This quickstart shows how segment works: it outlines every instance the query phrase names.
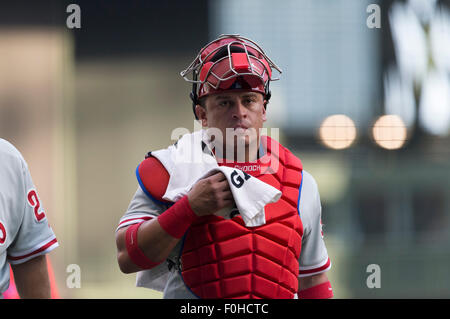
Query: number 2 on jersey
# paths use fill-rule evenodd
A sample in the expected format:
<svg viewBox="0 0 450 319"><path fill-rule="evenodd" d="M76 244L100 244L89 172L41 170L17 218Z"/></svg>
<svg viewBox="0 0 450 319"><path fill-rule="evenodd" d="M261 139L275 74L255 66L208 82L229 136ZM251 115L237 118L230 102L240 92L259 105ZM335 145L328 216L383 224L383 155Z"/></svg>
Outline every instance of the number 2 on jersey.
<svg viewBox="0 0 450 319"><path fill-rule="evenodd" d="M33 189L29 191L27 197L29 205L34 208L34 212L37 222L39 222L45 218L45 214L42 208L40 213L39 211L41 207L41 204L39 200L39 198L35 190Z"/></svg>

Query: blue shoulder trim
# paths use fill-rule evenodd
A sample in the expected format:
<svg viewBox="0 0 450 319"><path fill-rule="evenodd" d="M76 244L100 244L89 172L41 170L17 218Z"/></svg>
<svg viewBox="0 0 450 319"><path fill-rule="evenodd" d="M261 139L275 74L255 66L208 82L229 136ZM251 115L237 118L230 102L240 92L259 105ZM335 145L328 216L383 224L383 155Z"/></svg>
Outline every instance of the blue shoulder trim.
<svg viewBox="0 0 450 319"><path fill-rule="evenodd" d="M139 168L141 164L139 164L136 169L135 172L138 182L141 188L144 192L151 200L155 202L163 205L167 205L168 203L163 202L157 199L149 193L145 186L144 185L139 174Z"/></svg>
<svg viewBox="0 0 450 319"><path fill-rule="evenodd" d="M299 216L300 216L300 210L299 206L300 204L301 194L303 182L303 171L302 169L301 176L301 183L299 188L299 192L298 199L297 208Z"/></svg>

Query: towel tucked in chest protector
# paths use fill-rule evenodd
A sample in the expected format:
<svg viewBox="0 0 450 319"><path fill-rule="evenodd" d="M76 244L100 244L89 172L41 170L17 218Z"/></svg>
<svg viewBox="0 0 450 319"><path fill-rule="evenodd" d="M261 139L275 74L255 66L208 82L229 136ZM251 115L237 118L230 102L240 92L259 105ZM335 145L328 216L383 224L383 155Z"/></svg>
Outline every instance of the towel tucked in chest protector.
<svg viewBox="0 0 450 319"><path fill-rule="evenodd" d="M190 134L185 134L177 142L166 149L151 152L151 155L158 159L168 172L170 176L166 191L162 198L167 201L174 202L186 195L197 181L217 171L221 171L227 179L237 208L243 219L246 227L254 227L266 224L265 218L264 207L266 204L276 202L281 196L281 192L277 189L256 178L255 178L236 168L223 166L219 166L214 156L209 148L209 142L205 137L206 135L204 129ZM225 208L215 214L226 218L231 218L230 213L230 208Z"/></svg>
<svg viewBox="0 0 450 319"><path fill-rule="evenodd" d="M173 287L181 288L179 296L193 296L204 298L292 298L298 289L299 260L303 230L298 210L298 204L302 179L302 166L300 160L281 145L267 137L261 137L261 156L254 165L249 163L218 163L208 146L208 142L201 131L183 136L176 144L166 149L153 152L151 158L146 160L146 164L164 166L164 182L159 183L159 174L150 172L146 174L153 183L164 185L146 195L164 202L175 201L185 195L198 180L214 170L223 169L241 216L237 217L229 216L230 212L219 212L220 217L211 215L202 217L192 224L184 239L171 253L169 259L179 266L166 277L152 269L138 273L137 285L151 288L156 286L156 282L167 280L165 288L173 291ZM254 180L262 184L250 187L248 182ZM252 227L246 225L260 225Z"/></svg>

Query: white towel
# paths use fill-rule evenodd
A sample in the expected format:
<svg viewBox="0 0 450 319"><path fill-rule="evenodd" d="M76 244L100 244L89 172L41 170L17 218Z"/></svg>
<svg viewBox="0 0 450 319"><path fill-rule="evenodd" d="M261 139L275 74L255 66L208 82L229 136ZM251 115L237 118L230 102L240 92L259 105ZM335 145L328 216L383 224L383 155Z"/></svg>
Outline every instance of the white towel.
<svg viewBox="0 0 450 319"><path fill-rule="evenodd" d="M210 143L204 130L201 130L193 133L184 135L174 144L165 149L152 152L152 155L159 160L169 173L170 177L166 193L163 195L163 199L175 202L187 194L196 182L214 171L221 171L227 179L237 208L243 219L247 227L255 227L265 224L265 215L264 206L269 203L276 202L281 196L281 192L277 189L267 184L256 178L252 177L245 179L246 175L241 170L224 166L220 167L217 162L209 147ZM226 207L215 214L226 218L231 218L230 213L230 209Z"/></svg>

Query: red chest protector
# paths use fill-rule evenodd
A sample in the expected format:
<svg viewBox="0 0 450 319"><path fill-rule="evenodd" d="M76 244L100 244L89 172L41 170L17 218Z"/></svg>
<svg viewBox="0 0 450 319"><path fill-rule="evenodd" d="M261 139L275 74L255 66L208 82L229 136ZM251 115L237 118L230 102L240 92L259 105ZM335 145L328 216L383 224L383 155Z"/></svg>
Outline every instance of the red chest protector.
<svg viewBox="0 0 450 319"><path fill-rule="evenodd" d="M263 136L262 140L268 152L255 163L247 164L222 164L228 166L236 167L282 191L282 196L277 202L265 205L266 224L258 227L247 228L241 216L237 215L231 219L226 219L213 215L198 218L185 234L181 254L181 274L185 283L194 294L201 298L292 298L298 289L299 259L303 229L297 208L302 175L302 162L288 150L275 141ZM138 168L138 179L141 175L140 182L153 197L161 197L165 189L153 191L155 183L146 178L145 167L141 164Z"/></svg>

